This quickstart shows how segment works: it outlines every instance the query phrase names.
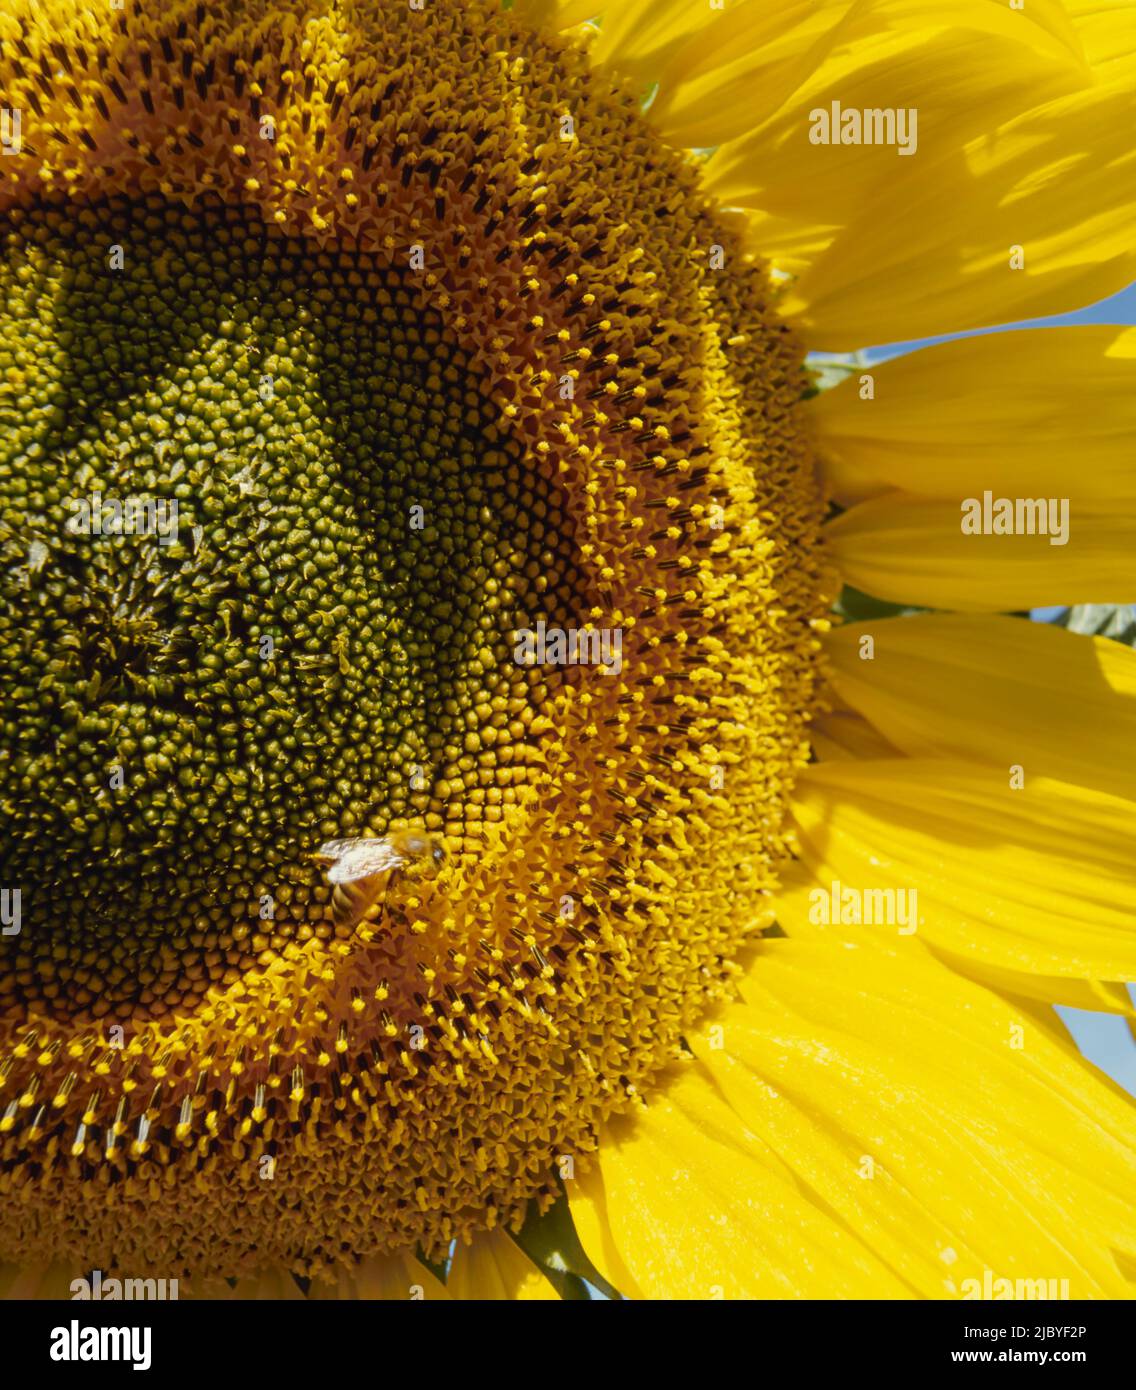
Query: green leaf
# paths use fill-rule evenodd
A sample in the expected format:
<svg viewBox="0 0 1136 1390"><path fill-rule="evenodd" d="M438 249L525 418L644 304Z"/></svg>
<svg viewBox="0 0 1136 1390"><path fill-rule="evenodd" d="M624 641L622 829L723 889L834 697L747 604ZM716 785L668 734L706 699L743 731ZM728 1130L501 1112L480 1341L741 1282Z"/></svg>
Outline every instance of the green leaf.
<svg viewBox="0 0 1136 1390"><path fill-rule="evenodd" d="M927 611L923 608L897 604L875 598L850 586L846 585L833 607L833 613L849 622L864 621L901 616Z"/></svg>
<svg viewBox="0 0 1136 1390"><path fill-rule="evenodd" d="M542 1270L564 1300L587 1300L591 1298L588 1284L609 1300L621 1300L622 1296L600 1275L583 1250L574 1226L567 1197L562 1188L561 1194L550 1209L541 1216L533 1203L522 1229L512 1237L527 1256Z"/></svg>
<svg viewBox="0 0 1136 1390"><path fill-rule="evenodd" d="M1130 646L1136 645L1136 608L1132 605L1104 604L1084 604L1072 606L1056 617L1055 623L1079 634L1107 637Z"/></svg>
<svg viewBox="0 0 1136 1390"><path fill-rule="evenodd" d="M446 1284L449 1270L450 1260L440 1263L430 1260L423 1251L422 1246L418 1245L415 1250L415 1258L444 1285Z"/></svg>

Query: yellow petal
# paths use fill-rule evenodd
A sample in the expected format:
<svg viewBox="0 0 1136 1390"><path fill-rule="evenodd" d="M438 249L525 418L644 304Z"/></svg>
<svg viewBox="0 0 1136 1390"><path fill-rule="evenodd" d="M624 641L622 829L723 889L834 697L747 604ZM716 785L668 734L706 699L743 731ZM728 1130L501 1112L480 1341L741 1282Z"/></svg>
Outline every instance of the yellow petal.
<svg viewBox="0 0 1136 1390"><path fill-rule="evenodd" d="M1136 822L1136 805L1120 798L1027 772L1022 788L1012 787L1011 755L998 765L926 758L816 764L802 773L792 802L801 858L817 884L809 914L816 922L859 920L856 935L899 943L917 936L939 950L989 970L1013 971L1018 983L1032 974L1114 982L1136 978L1136 885L1131 868Z"/></svg>
<svg viewBox="0 0 1136 1390"><path fill-rule="evenodd" d="M614 66L646 83L655 81L671 55L691 40L698 30L712 23L716 17L709 5L690 5L687 0L623 0L618 4L599 4L596 9L601 16L600 30L590 52L595 63Z"/></svg>
<svg viewBox="0 0 1136 1390"><path fill-rule="evenodd" d="M606 1282L626 1298L642 1300L644 1296L615 1242L599 1160L593 1157L588 1160L591 1166L566 1183L572 1221L582 1248L594 1267Z"/></svg>
<svg viewBox="0 0 1136 1390"><path fill-rule="evenodd" d="M559 1296L540 1270L504 1231L498 1229L480 1235L471 1246L459 1246L454 1256L446 1287L450 1297L457 1300L501 1301L506 1300L555 1300Z"/></svg>
<svg viewBox="0 0 1136 1390"><path fill-rule="evenodd" d="M49 1300L70 1300L72 1296L71 1283L82 1274L63 1261L54 1264L26 1266L0 1263L0 1301Z"/></svg>
<svg viewBox="0 0 1136 1390"><path fill-rule="evenodd" d="M1136 1219L1130 1199L1136 1168L1136 1125L1131 1100L1096 1075L1071 1046L989 990L962 980L925 954L891 951L865 943L853 948L775 940L762 947L742 988L745 1002L725 1010L690 1042L750 1132L776 1153L804 1187L922 1296L964 1297L986 1278L1068 1280L1068 1297L1122 1296L1128 1292L1109 1247L1130 1253L1136 1240Z"/></svg>
<svg viewBox="0 0 1136 1390"><path fill-rule="evenodd" d="M691 1299L805 1297L904 1296L905 1289L856 1238L799 1189L787 1167L741 1123L697 1068L687 1067L636 1117L614 1121L600 1138L600 1165L566 1185L578 1234L590 1258L622 1292L634 1297Z"/></svg>
<svg viewBox="0 0 1136 1390"><path fill-rule="evenodd" d="M1136 509L1126 510L1103 498L1072 500L1072 485L1047 497L1041 489L998 495L992 489L947 500L894 491L852 507L825 528L826 543L846 582L876 597L901 603L977 612L1027 609L1036 606L1136 600ZM962 527L998 526L1000 514L1017 534L967 534Z"/></svg>
<svg viewBox="0 0 1136 1390"><path fill-rule="evenodd" d="M991 965L973 955L957 955L941 947L933 948L924 933L923 946L962 975L1015 998L1021 1006L1039 1009L1051 1028L1063 1027L1050 1007L1055 1004L1083 1010L1123 1015L1136 1021L1136 1009L1124 983L1048 975L1034 970L1014 970L1002 964ZM826 924L813 921L816 889L831 893L832 872L821 866L815 871L804 863L794 863L785 870L777 897L775 915L778 926L794 940L862 944L877 938L879 927L841 923ZM914 951L918 938L905 938L905 947Z"/></svg>
<svg viewBox="0 0 1136 1390"><path fill-rule="evenodd" d="M896 757L898 749L890 743L866 720L851 710L836 709L816 719L810 727L810 743L817 758L822 762L843 759L861 759L881 757Z"/></svg>
<svg viewBox="0 0 1136 1390"><path fill-rule="evenodd" d="M1136 144L1131 139L1134 99L1128 70L1119 78L1027 110L999 127L952 146L895 159L895 176L874 188L872 199L837 235L795 285L784 307L815 349L841 350L966 330L1070 310L1119 290L1136 278Z"/></svg>
<svg viewBox="0 0 1136 1390"><path fill-rule="evenodd" d="M906 182L917 164L957 155L967 140L990 131L1030 106L1084 89L1094 81L1074 29L1058 4L1031 5L1019 14L987 0L954 0L949 7L932 0L869 0L865 4L810 7L803 16L777 16L780 41L755 33L730 44L726 23L703 32L702 43L720 33L717 64L702 72L700 63L664 78L649 117L674 139L699 146L724 142L707 168L710 188L724 202L756 207L806 226L829 222L844 226L873 203L877 185ZM830 114L835 100L842 110L917 111L916 139L912 155L900 155L896 144L849 144L833 143L813 143L814 112ZM761 67L743 39L758 40Z"/></svg>
<svg viewBox="0 0 1136 1390"><path fill-rule="evenodd" d="M452 1295L432 1273L413 1256L405 1255L401 1257L373 1257L362 1262L355 1274L356 1297L392 1301L448 1300Z"/></svg>
<svg viewBox="0 0 1136 1390"><path fill-rule="evenodd" d="M913 757L977 758L1007 770L1011 764L1020 765L1027 780L1038 774L1132 798L1136 790L1136 652L1108 639L1083 637L1051 626L1008 617L928 614L881 622L851 624L829 633L825 642L834 687L843 700L867 719L887 742ZM872 660L861 659L866 636L872 636Z"/></svg>
<svg viewBox="0 0 1136 1390"><path fill-rule="evenodd" d="M364 1259L357 1267L340 1269L334 1286L313 1279L308 1296L315 1300L371 1300L396 1301L448 1300L451 1296L444 1285L411 1253L391 1256L375 1256Z"/></svg>
<svg viewBox="0 0 1136 1390"><path fill-rule="evenodd" d="M798 273L815 259L829 243L838 229L834 224L819 223L811 224L792 217L775 217L755 209L735 208L723 211L722 216L733 225L747 254L773 264L780 271Z"/></svg>
<svg viewBox="0 0 1136 1390"><path fill-rule="evenodd" d="M192 1279L185 1291L179 1291L181 1297L194 1296L210 1300L239 1301L305 1301L305 1294L287 1269L272 1268L255 1275L240 1279L231 1285L224 1279L207 1281L198 1286ZM341 1293L342 1297L353 1298L356 1292L352 1289ZM314 1282L310 1288L319 1296L318 1287Z"/></svg>
<svg viewBox="0 0 1136 1390"><path fill-rule="evenodd" d="M1075 28L1084 56L1097 73L1111 76L1121 64L1130 63L1136 51L1136 26L1133 22L1133 8L1131 0L1063 0L1063 6Z"/></svg>
<svg viewBox="0 0 1136 1390"><path fill-rule="evenodd" d="M522 0L516 7L520 12L549 24L556 29L563 30L573 28L596 16L601 8L602 0Z"/></svg>
<svg viewBox="0 0 1136 1390"><path fill-rule="evenodd" d="M653 55L651 70L659 89L648 111L651 122L671 143L704 149L747 134L772 117L785 100L821 67L832 48L848 34L851 16L861 9L846 0L820 0L807 6L793 0L750 0L725 11L711 11L708 23L696 5L682 5L687 32L663 52Z"/></svg>
<svg viewBox="0 0 1136 1390"><path fill-rule="evenodd" d="M892 490L945 499L980 495L988 488L996 495L1068 496L1074 514L1092 500L1111 500L1126 506L1136 502L1136 461L1126 444L1136 433L1136 329L1089 325L1010 332L958 339L864 368L873 377L872 399L861 399L861 371L806 403L806 417L830 492L844 505Z"/></svg>

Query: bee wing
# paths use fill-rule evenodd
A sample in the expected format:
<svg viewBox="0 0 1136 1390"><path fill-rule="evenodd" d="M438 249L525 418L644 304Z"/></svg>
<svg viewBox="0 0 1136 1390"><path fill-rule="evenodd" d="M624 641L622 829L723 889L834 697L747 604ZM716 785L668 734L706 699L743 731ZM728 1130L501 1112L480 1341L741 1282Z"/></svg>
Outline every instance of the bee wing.
<svg viewBox="0 0 1136 1390"><path fill-rule="evenodd" d="M363 840L332 841L321 847L320 856L336 859L327 873L327 880L332 884L353 882L401 867L406 861L386 837ZM328 849L333 845L343 847L334 851Z"/></svg>
<svg viewBox="0 0 1136 1390"><path fill-rule="evenodd" d="M346 852L359 845L379 842L363 840L356 838L335 839L324 842L316 852L315 857L333 862L343 856Z"/></svg>

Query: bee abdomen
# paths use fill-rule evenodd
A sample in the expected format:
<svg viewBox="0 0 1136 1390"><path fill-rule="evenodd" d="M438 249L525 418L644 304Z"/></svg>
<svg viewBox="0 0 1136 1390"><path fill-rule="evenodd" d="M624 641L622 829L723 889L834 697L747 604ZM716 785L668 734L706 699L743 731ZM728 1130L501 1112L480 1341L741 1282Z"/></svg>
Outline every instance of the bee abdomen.
<svg viewBox="0 0 1136 1390"><path fill-rule="evenodd" d="M374 879L369 879L345 884L338 884L333 887L331 902L333 920L338 927L353 927L361 921L377 898L381 887L381 882Z"/></svg>

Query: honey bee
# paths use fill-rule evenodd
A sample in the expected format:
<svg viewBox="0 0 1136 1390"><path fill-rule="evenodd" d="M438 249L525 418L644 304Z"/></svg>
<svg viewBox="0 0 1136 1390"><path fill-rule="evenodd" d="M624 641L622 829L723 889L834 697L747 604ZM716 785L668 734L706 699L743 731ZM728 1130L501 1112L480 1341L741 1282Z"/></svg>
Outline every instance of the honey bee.
<svg viewBox="0 0 1136 1390"><path fill-rule="evenodd" d="M404 869L409 868L417 874L436 874L445 861L445 851L435 838L421 829L401 829L382 837L337 839L325 842L315 856L328 863L326 876L332 887L331 907L334 922L341 927L354 927L361 921Z"/></svg>

